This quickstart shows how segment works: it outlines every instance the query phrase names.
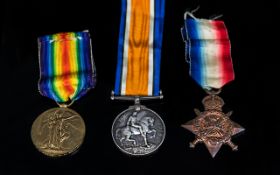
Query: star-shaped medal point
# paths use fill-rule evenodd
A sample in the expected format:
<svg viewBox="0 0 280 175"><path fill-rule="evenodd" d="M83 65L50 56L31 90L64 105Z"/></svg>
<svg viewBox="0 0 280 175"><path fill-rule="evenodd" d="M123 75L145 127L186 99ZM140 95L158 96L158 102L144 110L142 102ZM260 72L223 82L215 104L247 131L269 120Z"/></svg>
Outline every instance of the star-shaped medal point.
<svg viewBox="0 0 280 175"><path fill-rule="evenodd" d="M204 98L202 102L205 108L205 112L201 112L197 109L194 110L197 116L196 118L182 125L183 128L187 129L196 135L196 137L194 141L190 143L190 148L194 148L197 143L202 142L205 144L213 159L223 144L229 145L234 151L238 150L238 146L234 144L231 140L231 136L235 135L245 130L245 129L238 124L230 120L230 118L232 111L226 113L226 114L222 112L222 106L224 105L224 101L220 97L216 95L209 95Z"/></svg>

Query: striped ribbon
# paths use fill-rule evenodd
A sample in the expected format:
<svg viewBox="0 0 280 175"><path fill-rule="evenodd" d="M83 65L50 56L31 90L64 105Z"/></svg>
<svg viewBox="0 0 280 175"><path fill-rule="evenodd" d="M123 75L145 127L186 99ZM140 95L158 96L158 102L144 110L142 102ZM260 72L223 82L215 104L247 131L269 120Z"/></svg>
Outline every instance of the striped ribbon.
<svg viewBox="0 0 280 175"><path fill-rule="evenodd" d="M121 18L120 27L118 49L118 55L116 75L115 90L114 88L115 95L132 96L157 96L160 92L159 86L160 80L160 65L161 57L162 37L163 31L165 0L122 0Z"/></svg>
<svg viewBox="0 0 280 175"><path fill-rule="evenodd" d="M230 41L228 35L227 29L223 21L219 20L211 20L192 18L188 17L188 15L185 15L185 24L182 33L185 38L186 44L186 53L188 57L190 64L190 76L202 87L208 90L212 88L219 89L227 83L234 80L234 73L231 55L231 48Z"/></svg>
<svg viewBox="0 0 280 175"><path fill-rule="evenodd" d="M91 41L90 36L88 31L81 32L73 32L61 33L50 35L43 36L38 38L39 50L40 74L40 78L38 84L39 92L43 95L52 99L59 103L66 102L70 100L74 101L85 95L87 91L95 86L96 82L95 67L91 51Z"/></svg>

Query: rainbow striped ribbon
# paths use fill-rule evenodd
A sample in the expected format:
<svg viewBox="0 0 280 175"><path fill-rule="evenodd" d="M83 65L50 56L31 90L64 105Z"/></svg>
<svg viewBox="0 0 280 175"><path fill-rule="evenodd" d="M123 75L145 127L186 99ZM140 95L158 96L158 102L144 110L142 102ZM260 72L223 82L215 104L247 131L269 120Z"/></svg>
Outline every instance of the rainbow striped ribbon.
<svg viewBox="0 0 280 175"><path fill-rule="evenodd" d="M96 73L92 55L91 50L91 42L90 35L88 31L84 31L82 32L73 32L61 33L50 35L43 36L38 38L39 50L40 74L40 78L38 83L39 91L41 94L54 100L60 103L66 102L70 100L74 101L85 95L87 91L95 86L96 82Z"/></svg>
<svg viewBox="0 0 280 175"><path fill-rule="evenodd" d="M159 86L160 78L160 65L161 57L162 37L163 31L165 0L122 0L121 19L120 26L118 50L118 57L116 75L115 90L114 88L115 95L134 96L157 96L160 92Z"/></svg>
<svg viewBox="0 0 280 175"><path fill-rule="evenodd" d="M185 15L185 24L182 33L186 43L186 53L188 57L190 64L190 76L202 87L206 89L216 88L216 89L220 88L230 81L234 80L234 73L231 55L231 50L230 41L228 35L227 29L223 21L219 20L211 20L191 18Z"/></svg>

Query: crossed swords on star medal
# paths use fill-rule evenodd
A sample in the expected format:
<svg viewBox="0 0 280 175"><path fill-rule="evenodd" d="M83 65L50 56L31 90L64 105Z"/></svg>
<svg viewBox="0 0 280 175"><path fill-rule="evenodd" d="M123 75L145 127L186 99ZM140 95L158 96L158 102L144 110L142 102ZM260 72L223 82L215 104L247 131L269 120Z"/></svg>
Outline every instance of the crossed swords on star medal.
<svg viewBox="0 0 280 175"><path fill-rule="evenodd" d="M245 129L238 124L230 120L230 118L232 111L228 112L226 114L222 112L222 106L224 105L224 101L219 96L215 95L209 95L204 98L202 102L204 106L205 110L204 112L200 112L198 109L194 109L197 116L196 118L182 125L182 127L192 132L196 137L194 141L190 143L190 148L194 148L197 143L202 142L205 144L212 157L216 157L215 156L223 144L228 144L235 152L238 148L238 146L234 144L231 140L231 136L235 135L245 130Z"/></svg>

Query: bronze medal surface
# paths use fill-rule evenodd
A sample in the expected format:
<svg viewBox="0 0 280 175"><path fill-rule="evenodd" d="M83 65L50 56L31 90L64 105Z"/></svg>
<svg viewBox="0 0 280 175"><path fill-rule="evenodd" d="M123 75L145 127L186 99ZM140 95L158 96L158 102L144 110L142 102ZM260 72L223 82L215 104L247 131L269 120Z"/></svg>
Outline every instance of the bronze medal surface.
<svg viewBox="0 0 280 175"><path fill-rule="evenodd" d="M41 114L34 122L32 126L31 133L31 137L34 144L39 151L48 156L55 157L63 156L75 152L81 145L83 141L85 134L85 125L83 120L80 115L76 112L72 110L67 108L62 107L60 108L53 108L46 111Z"/></svg>
<svg viewBox="0 0 280 175"><path fill-rule="evenodd" d="M223 144L229 145L233 150L237 150L238 146L234 144L231 140L231 136L235 135L245 130L238 124L230 120L230 118L232 111L225 114L222 110L222 106L224 105L224 101L218 96L214 95L208 95L203 100L203 104L205 108L205 111L201 112L197 109L195 109L195 114L196 112L197 117L181 126L189 130L196 135L196 139L190 143L190 147L194 148L197 143L202 142L206 145L212 157L216 157L215 156Z"/></svg>

